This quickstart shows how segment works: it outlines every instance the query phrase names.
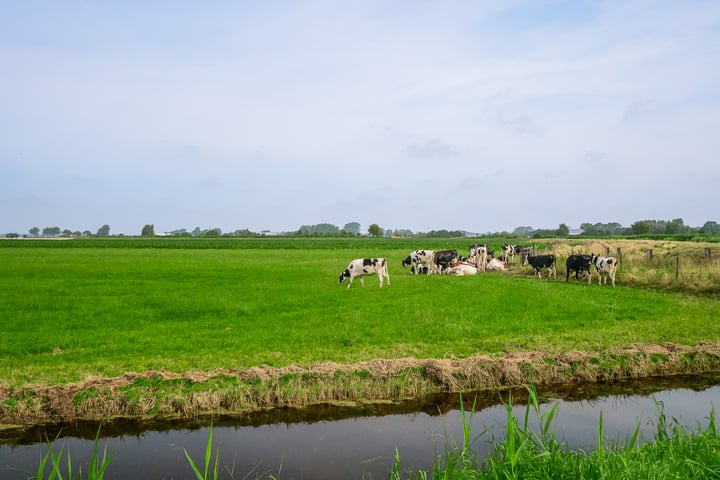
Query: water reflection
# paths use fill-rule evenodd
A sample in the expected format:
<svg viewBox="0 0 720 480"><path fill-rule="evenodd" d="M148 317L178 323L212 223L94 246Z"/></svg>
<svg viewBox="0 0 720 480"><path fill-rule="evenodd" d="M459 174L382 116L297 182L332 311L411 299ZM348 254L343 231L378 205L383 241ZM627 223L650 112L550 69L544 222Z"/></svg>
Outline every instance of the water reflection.
<svg viewBox="0 0 720 480"><path fill-rule="evenodd" d="M354 408L325 405L304 409L278 409L240 417L214 417L214 445L219 446L221 460L234 474L228 478L267 478L271 475L284 479L386 478L393 465L395 448L399 451L403 467L429 470L435 456L445 451L445 442L451 438L462 439L462 423L458 395L437 395L420 400L382 404L361 405ZM707 426L710 411L720 399L720 376L716 375L665 377L642 381L576 385L540 389L544 409L559 404L556 428L558 437L566 440L572 448L595 448L599 417L602 410L605 435L611 440L625 441L640 421L642 440L652 440L656 431L657 402L662 402L665 414L692 428L699 425ZM144 479L191 478L192 474L185 457L186 449L199 464L205 452L210 419L198 419L190 422L139 422L131 420L118 420L103 425L100 447L115 453L106 477ZM35 474L44 448L40 442L60 435L57 445L70 450L74 464L87 466L92 454L92 442L99 426L95 422L76 422L71 424L51 425L20 431L0 432L0 479L24 479ZM506 421L506 409L499 403L512 397L516 417L524 416L527 393L524 389L510 391L465 393L465 406L476 405L471 427L475 435L485 432L473 445L480 454L488 453L491 438L501 438Z"/></svg>

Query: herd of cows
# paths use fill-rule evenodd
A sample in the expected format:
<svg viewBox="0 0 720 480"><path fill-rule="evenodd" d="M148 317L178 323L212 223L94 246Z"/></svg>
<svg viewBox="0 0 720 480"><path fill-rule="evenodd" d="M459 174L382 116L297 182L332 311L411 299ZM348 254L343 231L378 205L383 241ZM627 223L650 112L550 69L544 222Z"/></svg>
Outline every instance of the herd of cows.
<svg viewBox="0 0 720 480"><path fill-rule="evenodd" d="M556 258L555 254L532 255L530 249L517 245L503 245L500 259L495 258L494 251L486 245L472 244L469 249L468 257L458 256L457 250L433 250L421 249L412 251L402 262L402 268L410 267L411 274L427 274L472 275L490 270L500 271L505 270L508 263L514 263L516 254L521 256L521 265L533 267L535 276L542 279L542 270L547 268L548 276L556 279ZM604 257L593 254L573 254L566 259L566 282L574 271L576 280L582 275L587 277L588 284L592 282L592 268L595 267L599 285L606 284L609 278L614 287L617 264L616 257ZM364 276L377 275L381 289L385 280L390 287L387 259L383 258L363 258L353 260L339 276L338 284L342 284L345 279L349 279L348 288L352 285L353 279L358 278L364 287Z"/></svg>

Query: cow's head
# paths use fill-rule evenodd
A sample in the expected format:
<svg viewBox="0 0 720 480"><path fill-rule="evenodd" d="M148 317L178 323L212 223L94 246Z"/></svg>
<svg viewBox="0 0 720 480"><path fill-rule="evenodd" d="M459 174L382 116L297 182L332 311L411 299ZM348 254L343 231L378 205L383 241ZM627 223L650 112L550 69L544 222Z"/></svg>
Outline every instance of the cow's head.
<svg viewBox="0 0 720 480"><path fill-rule="evenodd" d="M346 278L350 278L351 275L349 269L345 269L340 275L338 280L338 284L342 284L343 282Z"/></svg>
<svg viewBox="0 0 720 480"><path fill-rule="evenodd" d="M403 269L407 266L411 265L412 261L410 256L408 256L408 257L402 260L402 267Z"/></svg>

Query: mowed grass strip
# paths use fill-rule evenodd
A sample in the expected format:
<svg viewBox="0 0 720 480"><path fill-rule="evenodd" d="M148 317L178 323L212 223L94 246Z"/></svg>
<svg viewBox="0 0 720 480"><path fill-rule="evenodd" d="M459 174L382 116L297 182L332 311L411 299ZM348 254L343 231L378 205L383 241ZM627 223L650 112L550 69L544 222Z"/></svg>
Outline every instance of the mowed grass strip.
<svg viewBox="0 0 720 480"><path fill-rule="evenodd" d="M614 288L560 280L539 280L489 272L470 277L412 276L400 266L406 250L223 249L41 248L0 248L0 385L60 384L100 376L161 369L173 372L206 371L218 368L241 369L260 365L279 366L325 362L351 363L378 358L442 358L536 350L554 353L575 350L599 350L636 343L669 342L691 345L720 338L720 301L716 297L686 295L619 286ZM366 277L364 289L357 279L350 289L337 285L337 277L351 259L366 256L385 256L390 263L391 288L378 289L377 277Z"/></svg>

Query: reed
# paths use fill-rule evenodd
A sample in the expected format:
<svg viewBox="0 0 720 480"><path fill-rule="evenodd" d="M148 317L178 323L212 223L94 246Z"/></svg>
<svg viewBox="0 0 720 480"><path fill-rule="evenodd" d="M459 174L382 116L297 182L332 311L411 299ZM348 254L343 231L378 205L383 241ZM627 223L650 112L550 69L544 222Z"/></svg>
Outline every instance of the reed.
<svg viewBox="0 0 720 480"><path fill-rule="evenodd" d="M93 445L93 453L89 464L87 467L87 476L83 478L83 471L82 466L78 466L77 475L73 476L73 464L69 448L64 457L63 453L65 446L63 445L56 451L55 443L57 442L57 438L53 441L47 440L47 452L41 457L40 464L36 473L36 480L72 480L85 478L88 480L103 480L105 472L115 453L108 454L106 445L100 457L99 448L99 439L101 427L99 427ZM63 467L63 458L65 458L65 464Z"/></svg>
<svg viewBox="0 0 720 480"><path fill-rule="evenodd" d="M563 441L558 441L554 427L557 405L542 413L534 387L528 387L529 398L522 424L513 415L511 399L506 405L507 415L504 438L492 440L493 450L486 458L478 459L466 443L471 433L464 431L463 449L448 448L444 458L436 459L433 471L409 471L403 476L399 451L395 452L395 463L389 478L394 480L409 479L511 479L534 478L573 479L586 478L609 479L619 478L628 479L709 479L720 478L720 438L717 432L714 410L710 412L706 429L699 426L695 431L667 419L660 402L656 402L658 412L655 439L639 446L639 423L624 444L613 443L608 446L603 434L602 414L597 430L598 446L594 451L570 450ZM537 417L539 429L531 429L529 419L532 413Z"/></svg>

